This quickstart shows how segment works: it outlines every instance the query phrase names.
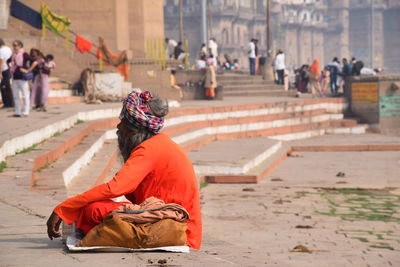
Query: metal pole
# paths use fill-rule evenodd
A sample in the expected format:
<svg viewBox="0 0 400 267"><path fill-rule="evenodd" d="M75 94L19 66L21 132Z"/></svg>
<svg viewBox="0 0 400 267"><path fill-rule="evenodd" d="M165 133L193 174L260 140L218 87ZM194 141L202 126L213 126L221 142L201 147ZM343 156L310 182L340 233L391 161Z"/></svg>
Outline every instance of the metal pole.
<svg viewBox="0 0 400 267"><path fill-rule="evenodd" d="M207 34L207 0L201 0L201 33L202 43L206 44L207 46L207 39L208 41Z"/></svg>
<svg viewBox="0 0 400 267"><path fill-rule="evenodd" d="M182 43L184 40L184 34L183 30L184 32L183 25L183 0L179 0L179 38Z"/></svg>
<svg viewBox="0 0 400 267"><path fill-rule="evenodd" d="M270 81L274 81L274 79L273 70L271 65L272 61L272 55L271 34L271 15L270 4L270 0L266 0L266 40L267 52L266 59L267 59L264 67L265 69L265 77L262 78L265 80Z"/></svg>
<svg viewBox="0 0 400 267"><path fill-rule="evenodd" d="M370 49L371 61L371 68L374 68L374 1L372 1L371 4L371 22L370 20L371 26L371 45Z"/></svg>

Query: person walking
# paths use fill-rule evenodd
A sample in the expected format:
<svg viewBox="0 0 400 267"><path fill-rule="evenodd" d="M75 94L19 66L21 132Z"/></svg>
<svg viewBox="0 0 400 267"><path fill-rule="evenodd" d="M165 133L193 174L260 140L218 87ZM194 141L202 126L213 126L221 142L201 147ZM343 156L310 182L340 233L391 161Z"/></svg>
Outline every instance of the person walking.
<svg viewBox="0 0 400 267"><path fill-rule="evenodd" d="M23 73L20 69L28 69L31 60L29 55L24 52L22 40L15 40L12 45L14 51L12 55L11 62L11 70L13 79L12 86L12 91L14 100L15 112L14 117L26 117L29 115L30 107L30 97L28 79ZM24 104L22 114L21 112L20 95L20 91L22 92Z"/></svg>
<svg viewBox="0 0 400 267"><path fill-rule="evenodd" d="M320 82L321 72L320 65L318 59L315 59L310 67L310 72L309 77L310 81L310 85L312 96L313 98L322 96L321 90L321 86Z"/></svg>
<svg viewBox="0 0 400 267"><path fill-rule="evenodd" d="M12 50L7 46L5 44L4 40L0 38L0 85L1 95L4 109L5 108L14 107L14 103L12 93L10 79L11 81L11 74L10 69L8 65L8 60L11 58L12 54Z"/></svg>
<svg viewBox="0 0 400 267"><path fill-rule="evenodd" d="M282 50L279 49L276 57L274 66L277 73L278 78L277 81L278 84L284 84L285 65L285 55Z"/></svg>
<svg viewBox="0 0 400 267"><path fill-rule="evenodd" d="M332 95L336 95L338 92L338 76L340 69L340 65L339 61L337 57L334 57L331 63L328 64L328 68L330 72L330 90Z"/></svg>
<svg viewBox="0 0 400 267"><path fill-rule="evenodd" d="M256 62L255 46L254 39L251 39L251 40L248 45L248 53L249 63L250 75L255 75L256 71L255 72Z"/></svg>

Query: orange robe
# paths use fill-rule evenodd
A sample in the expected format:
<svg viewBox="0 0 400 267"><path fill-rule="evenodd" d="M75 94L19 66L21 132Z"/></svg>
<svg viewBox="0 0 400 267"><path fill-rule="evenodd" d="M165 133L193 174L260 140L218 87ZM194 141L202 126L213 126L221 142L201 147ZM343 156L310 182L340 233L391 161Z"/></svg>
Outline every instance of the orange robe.
<svg viewBox="0 0 400 267"><path fill-rule="evenodd" d="M131 155L119 172L115 175L113 179L107 183L95 187L82 194L69 198L57 206L54 211L65 222L69 224L74 222L79 218L82 208L93 202L105 200L123 195L133 203L138 204L142 202L147 198L153 196L162 200L166 203L176 203L181 205L190 213L190 218L187 222L188 226L187 232L187 241L189 246L196 249L200 249L202 234L202 226L198 185L191 162L184 151L165 134L160 133L143 142L132 151Z"/></svg>

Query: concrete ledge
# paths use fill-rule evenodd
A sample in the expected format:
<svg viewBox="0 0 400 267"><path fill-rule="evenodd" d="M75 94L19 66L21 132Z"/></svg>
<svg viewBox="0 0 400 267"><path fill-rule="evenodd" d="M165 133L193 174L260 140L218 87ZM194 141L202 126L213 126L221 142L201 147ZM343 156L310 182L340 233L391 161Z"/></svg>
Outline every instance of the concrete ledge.
<svg viewBox="0 0 400 267"><path fill-rule="evenodd" d="M48 100L48 104L60 104L75 103L79 103L84 101L84 97L78 96L67 96L59 97L61 96L57 96L55 97L49 97Z"/></svg>
<svg viewBox="0 0 400 267"><path fill-rule="evenodd" d="M166 127L170 127L175 125L192 122L226 119L265 115L295 112L307 111L319 109L323 109L330 113L341 113L348 107L344 99L339 98L335 99L324 99L314 100L292 101L262 104L256 104L236 106L229 106L194 109L183 109L171 111L166 120Z"/></svg>
<svg viewBox="0 0 400 267"><path fill-rule="evenodd" d="M87 121L109 118L117 118L121 109L104 109L102 110L91 111L85 112L79 112L76 114L65 119L49 125L43 128L27 133L27 134L10 139L4 142L0 149L0 161L4 161L7 156L13 155L17 152L33 145L41 142L51 137L58 132L62 132L74 126L76 122L80 120Z"/></svg>
<svg viewBox="0 0 400 267"><path fill-rule="evenodd" d="M96 142L92 144L88 150L82 155L66 169L63 171L62 176L64 181L65 187L69 187L68 186L71 182L79 173L80 169L84 167L89 164L94 155L100 150L104 143L106 139L111 139L116 138L115 129L111 130L109 130L102 135Z"/></svg>
<svg viewBox="0 0 400 267"><path fill-rule="evenodd" d="M400 144L381 144L377 145L349 145L327 146L293 146L292 149L294 151L305 151L318 152L339 151L399 151L400 149Z"/></svg>
<svg viewBox="0 0 400 267"><path fill-rule="evenodd" d="M282 142L276 142L276 143L261 153L255 156L254 158L246 160L246 161L243 165L234 164L237 166L227 165L217 165L219 164L211 165L203 165L195 164L194 166L196 174L204 174L217 173L227 175L243 175L251 169L255 167L275 153L282 147Z"/></svg>

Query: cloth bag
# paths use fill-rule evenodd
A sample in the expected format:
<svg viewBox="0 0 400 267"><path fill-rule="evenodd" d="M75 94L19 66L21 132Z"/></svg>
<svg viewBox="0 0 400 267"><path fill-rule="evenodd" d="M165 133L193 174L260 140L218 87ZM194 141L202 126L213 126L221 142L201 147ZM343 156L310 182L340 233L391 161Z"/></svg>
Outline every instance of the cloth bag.
<svg viewBox="0 0 400 267"><path fill-rule="evenodd" d="M34 75L32 71L28 71L30 72L22 73L22 77L24 81L25 80L28 81L33 79Z"/></svg>

